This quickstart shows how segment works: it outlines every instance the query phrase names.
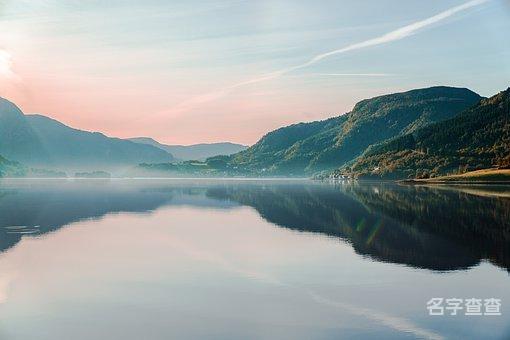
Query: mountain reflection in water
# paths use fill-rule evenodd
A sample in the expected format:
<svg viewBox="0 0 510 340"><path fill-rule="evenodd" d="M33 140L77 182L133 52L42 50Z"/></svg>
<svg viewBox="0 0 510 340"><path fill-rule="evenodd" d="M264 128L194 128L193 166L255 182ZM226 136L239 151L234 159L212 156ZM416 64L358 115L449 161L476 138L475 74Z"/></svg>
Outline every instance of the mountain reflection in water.
<svg viewBox="0 0 510 340"><path fill-rule="evenodd" d="M145 213L167 205L186 205L205 208L226 209L241 205L253 207L263 218L277 226L305 232L315 232L338 238L351 244L357 253L379 261L389 262L438 271L467 269L485 260L510 271L510 198L485 195L483 186L470 190L404 186L388 183L352 183L332 184L303 181L194 181L181 180L169 181L148 180L76 181L38 181L4 180L0 186L0 251L6 251L26 236L39 236L56 230L76 221L101 217L107 214L123 212ZM493 187L487 192L497 190L504 192L510 189Z"/></svg>

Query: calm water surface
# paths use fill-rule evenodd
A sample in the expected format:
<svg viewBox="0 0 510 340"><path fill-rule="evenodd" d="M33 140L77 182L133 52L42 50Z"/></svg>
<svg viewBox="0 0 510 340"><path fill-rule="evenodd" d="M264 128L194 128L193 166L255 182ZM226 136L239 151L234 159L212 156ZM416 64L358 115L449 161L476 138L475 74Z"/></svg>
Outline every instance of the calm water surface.
<svg viewBox="0 0 510 340"><path fill-rule="evenodd" d="M502 187L424 188L381 183L358 183L330 184L305 181L199 181L175 180L51 181L5 180L0 183L0 339L194 339L336 339L340 338L395 339L510 339L510 189ZM486 298L494 297L502 300L501 316L429 316L425 304L431 297Z"/></svg>

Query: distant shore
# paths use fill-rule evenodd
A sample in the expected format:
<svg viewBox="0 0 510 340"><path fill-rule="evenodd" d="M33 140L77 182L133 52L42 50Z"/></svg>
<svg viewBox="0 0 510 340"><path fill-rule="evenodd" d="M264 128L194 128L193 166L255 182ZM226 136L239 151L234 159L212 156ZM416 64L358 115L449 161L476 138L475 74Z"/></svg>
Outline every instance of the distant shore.
<svg viewBox="0 0 510 340"><path fill-rule="evenodd" d="M463 174L444 176L434 178L422 179L412 179L399 181L399 182L409 184L501 184L510 185L510 169L485 169L475 171L467 172Z"/></svg>

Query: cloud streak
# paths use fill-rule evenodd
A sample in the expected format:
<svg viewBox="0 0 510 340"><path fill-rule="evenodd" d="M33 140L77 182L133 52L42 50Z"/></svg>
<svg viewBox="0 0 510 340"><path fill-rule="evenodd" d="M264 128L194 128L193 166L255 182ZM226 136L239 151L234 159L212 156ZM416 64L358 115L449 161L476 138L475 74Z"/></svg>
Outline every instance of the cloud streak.
<svg viewBox="0 0 510 340"><path fill-rule="evenodd" d="M173 236L167 239L167 240L172 247L199 261L204 261L213 264L226 271L228 271L250 280L254 280L276 286L295 289L308 296L317 303L328 306L347 311L349 313L360 316L379 324L390 328L396 331L414 335L419 338L434 340L444 340L443 336L431 330L421 327L410 320L384 312L368 308L362 307L339 301L333 300L313 290L282 281L278 277L262 271L255 270L243 265L237 265L217 252L205 250L190 243L185 240Z"/></svg>
<svg viewBox="0 0 510 340"><path fill-rule="evenodd" d="M394 74L384 73L313 73L312 76L321 76L342 77L384 77L391 76Z"/></svg>
<svg viewBox="0 0 510 340"><path fill-rule="evenodd" d="M327 58L353 51L385 44L404 39L417 33L425 28L433 25L464 11L483 4L491 0L472 0L463 4L453 7L428 18L418 21L394 30L380 36L360 42L348 45L344 47L316 55L307 61L303 63L279 70L264 74L259 75L255 77L206 94L197 96L182 102L171 109L170 112L183 112L191 109L206 102L218 99L241 87L278 78L291 72L311 66Z"/></svg>
<svg viewBox="0 0 510 340"><path fill-rule="evenodd" d="M355 315L359 315L400 332L414 335L418 338L433 340L444 340L443 336L431 330L421 327L407 319L371 309L332 300L316 293L314 291L308 290L307 292L312 298L316 302L338 308L344 309Z"/></svg>

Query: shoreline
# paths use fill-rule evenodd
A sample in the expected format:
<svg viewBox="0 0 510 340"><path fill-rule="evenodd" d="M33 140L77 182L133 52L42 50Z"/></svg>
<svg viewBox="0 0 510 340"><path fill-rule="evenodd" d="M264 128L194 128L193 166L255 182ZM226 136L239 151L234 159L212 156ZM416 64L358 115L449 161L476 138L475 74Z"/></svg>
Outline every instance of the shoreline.
<svg viewBox="0 0 510 340"><path fill-rule="evenodd" d="M417 185L421 184L450 185L510 185L510 169L489 168L487 169L472 171L461 174L437 177L438 178L416 179L403 180L404 183Z"/></svg>
<svg viewBox="0 0 510 340"><path fill-rule="evenodd" d="M410 179L405 180L398 180L395 182L410 185L510 185L510 180L506 181L502 181L472 180L456 181L458 180L432 180Z"/></svg>

